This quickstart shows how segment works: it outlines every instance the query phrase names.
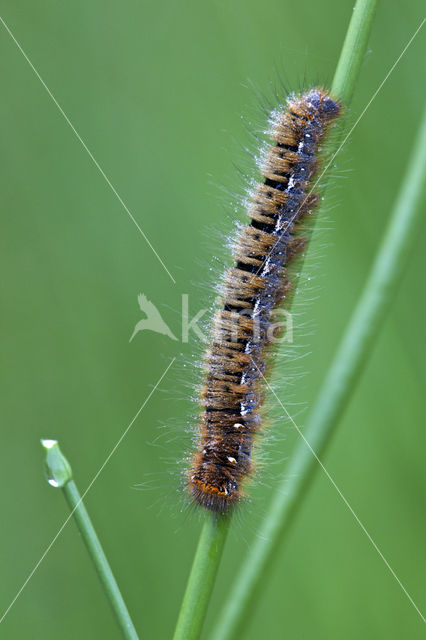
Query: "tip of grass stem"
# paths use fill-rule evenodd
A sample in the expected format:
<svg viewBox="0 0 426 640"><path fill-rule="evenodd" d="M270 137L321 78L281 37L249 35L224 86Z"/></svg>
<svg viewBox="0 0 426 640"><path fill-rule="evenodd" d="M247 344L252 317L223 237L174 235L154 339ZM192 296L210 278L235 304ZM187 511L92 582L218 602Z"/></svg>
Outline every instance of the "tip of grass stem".
<svg viewBox="0 0 426 640"><path fill-rule="evenodd" d="M46 452L45 463L45 471L47 480L50 485L56 488L62 488L69 482L72 480L72 472L70 464L61 451L57 440L49 439L41 439L41 443Z"/></svg>

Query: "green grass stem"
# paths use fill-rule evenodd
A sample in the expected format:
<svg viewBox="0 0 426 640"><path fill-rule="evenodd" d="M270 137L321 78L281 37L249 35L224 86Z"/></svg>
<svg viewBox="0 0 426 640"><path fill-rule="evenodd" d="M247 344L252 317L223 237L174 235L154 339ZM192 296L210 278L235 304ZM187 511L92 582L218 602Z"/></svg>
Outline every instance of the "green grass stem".
<svg viewBox="0 0 426 640"><path fill-rule="evenodd" d="M217 573L221 556L229 528L230 515L224 516L208 512L206 517L193 563L187 587L184 597L178 622L174 636L174 640L196 640L199 635L205 616Z"/></svg>
<svg viewBox="0 0 426 640"><path fill-rule="evenodd" d="M353 13L344 42L336 69L331 88L332 95L340 100L346 108L351 101L367 48L372 24L376 11L378 0L358 0L354 8Z"/></svg>
<svg viewBox="0 0 426 640"><path fill-rule="evenodd" d="M68 461L62 453L57 442L53 440L41 440L46 452L45 466L48 481L51 486L61 488L70 508L101 582L108 600L112 608L123 636L127 640L138 640L138 636L112 571L77 487L72 478L72 471Z"/></svg>

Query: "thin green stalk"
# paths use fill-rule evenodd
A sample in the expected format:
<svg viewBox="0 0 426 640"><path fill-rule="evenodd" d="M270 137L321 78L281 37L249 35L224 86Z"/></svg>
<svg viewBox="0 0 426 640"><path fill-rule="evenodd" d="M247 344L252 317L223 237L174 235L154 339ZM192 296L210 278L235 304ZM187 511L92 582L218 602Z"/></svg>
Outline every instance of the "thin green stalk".
<svg viewBox="0 0 426 640"><path fill-rule="evenodd" d="M86 546L114 613L123 636L127 640L138 640L138 636L120 591L102 547L76 485L72 478L72 470L67 460L62 453L57 442L53 440L41 440L42 444L46 451L45 467L49 484L62 489Z"/></svg>
<svg viewBox="0 0 426 640"><path fill-rule="evenodd" d="M221 556L229 528L230 515L223 515L212 513L207 513L194 559L188 583L173 640L196 640L199 636L207 609L208 604L213 588Z"/></svg>
<svg viewBox="0 0 426 640"><path fill-rule="evenodd" d="M344 106L347 107L351 101L356 83L367 48L370 33L378 2L378 0L358 0L355 6L339 59L332 84L331 91L332 95L341 100Z"/></svg>
<svg viewBox="0 0 426 640"><path fill-rule="evenodd" d="M309 419L305 436L317 457L322 458L351 395L372 351L375 339L393 299L415 236L416 226L423 211L421 205L426 195L426 108L411 159L394 208L389 225L378 253L369 278L351 319ZM233 587L227 595L225 607L212 638L216 640L230 640L237 637L242 637L241 632L258 598L261 585L279 547L285 539L320 466L304 441L297 448L273 498L271 506L253 546Z"/></svg>
<svg viewBox="0 0 426 640"><path fill-rule="evenodd" d="M185 640L189 638L196 640L200 635L221 557L228 530L231 522L231 515L223 516L213 516L207 513L182 605L179 613L174 640ZM362 61L365 54L373 19L378 0L357 0L342 49L332 88L333 95L342 101L347 108L359 74ZM232 603L227 599L230 607Z"/></svg>

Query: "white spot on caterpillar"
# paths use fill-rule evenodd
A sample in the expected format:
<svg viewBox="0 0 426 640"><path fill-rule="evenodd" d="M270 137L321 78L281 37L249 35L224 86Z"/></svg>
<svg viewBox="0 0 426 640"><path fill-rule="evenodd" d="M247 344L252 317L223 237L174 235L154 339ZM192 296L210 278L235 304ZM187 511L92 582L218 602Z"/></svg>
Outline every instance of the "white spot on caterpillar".
<svg viewBox="0 0 426 640"><path fill-rule="evenodd" d="M234 426L235 429L238 429L243 427L244 426L240 423L235 423Z"/></svg>
<svg viewBox="0 0 426 640"><path fill-rule="evenodd" d="M231 457L227 457L228 461L231 463L236 464L237 462L235 458Z"/></svg>

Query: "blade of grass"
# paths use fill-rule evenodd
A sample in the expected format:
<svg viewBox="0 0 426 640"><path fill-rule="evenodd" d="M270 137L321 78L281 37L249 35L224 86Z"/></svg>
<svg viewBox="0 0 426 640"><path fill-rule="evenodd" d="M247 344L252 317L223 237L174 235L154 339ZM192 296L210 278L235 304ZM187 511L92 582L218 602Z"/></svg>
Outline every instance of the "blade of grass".
<svg viewBox="0 0 426 640"><path fill-rule="evenodd" d="M416 236L415 229L423 211L421 205L426 195L426 108L406 174L396 201L389 225L378 253L368 280L353 314L308 421L305 437L318 458L322 459L340 418L354 390L361 373L367 362L373 348L375 339L393 299L413 242ZM290 464L281 480L263 524L236 580L227 597L224 609L212 636L213 640L228 640L239 637L258 598L260 587L279 547L283 544L307 492L312 484L320 466L305 443L301 442L291 459Z"/></svg>
<svg viewBox="0 0 426 640"><path fill-rule="evenodd" d="M196 554L188 581L182 605L180 610L175 633L174 640L196 640L200 635L221 557L231 520L231 515L220 516L214 516L214 527L211 513L207 513ZM365 53L378 0L357 0L351 19L338 63L332 90L333 95L344 103L346 108L349 104L360 70L361 64ZM339 141L335 140L335 150Z"/></svg>
<svg viewBox="0 0 426 640"><path fill-rule="evenodd" d="M229 527L230 514L224 516L208 512L206 517L193 563L179 618L173 640L196 640L199 634L214 584L219 564Z"/></svg>
<svg viewBox="0 0 426 640"><path fill-rule="evenodd" d="M138 636L118 586L87 511L76 485L72 478L72 471L68 461L61 452L57 441L44 439L41 442L46 451L45 465L48 481L51 486L61 488L67 501L97 572L124 638L128 640L138 640Z"/></svg>
<svg viewBox="0 0 426 640"><path fill-rule="evenodd" d="M367 48L370 33L378 2L378 0L358 0L355 6L336 69L331 89L332 95L342 101L343 105L347 107L351 101L357 80Z"/></svg>

